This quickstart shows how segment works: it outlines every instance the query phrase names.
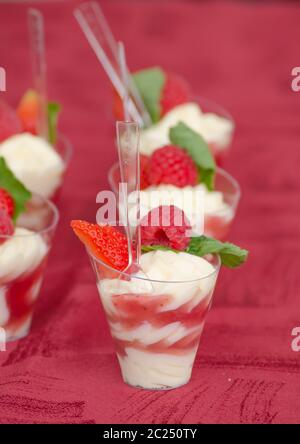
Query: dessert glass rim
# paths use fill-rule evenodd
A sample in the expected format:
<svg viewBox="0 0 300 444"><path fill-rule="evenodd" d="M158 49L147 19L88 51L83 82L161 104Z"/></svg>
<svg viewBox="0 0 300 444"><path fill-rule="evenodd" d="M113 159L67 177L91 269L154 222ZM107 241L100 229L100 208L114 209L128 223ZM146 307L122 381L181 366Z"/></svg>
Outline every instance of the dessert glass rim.
<svg viewBox="0 0 300 444"><path fill-rule="evenodd" d="M73 149L71 141L64 134L60 132L58 132L57 136L57 140L55 144L54 145L50 144L61 158L62 158L65 168L68 166L72 158L73 154ZM60 151L57 145L61 142L64 146L65 150L65 156L61 156Z"/></svg>
<svg viewBox="0 0 300 444"><path fill-rule="evenodd" d="M191 103L195 103L200 106L202 113L201 102L202 102L205 108L205 104L209 107L211 106L216 108L219 112L214 113L220 116L224 117L231 122L233 126L233 130L234 130L236 126L235 121L231 113L225 108L217 102L206 97L198 94L197 93L191 98ZM204 111L204 113L209 113L213 111L211 111Z"/></svg>
<svg viewBox="0 0 300 444"><path fill-rule="evenodd" d="M216 169L216 173L223 177L234 187L235 193L234 201L228 205L233 208L236 209L236 208L241 197L241 188L238 182L229 172L222 168L217 166ZM108 181L111 188L113 192L117 192L115 185L114 176L113 178L114 173L119 167L118 162L116 162L109 168L108 175ZM222 209L210 211L205 212L205 215L209 216L222 215L225 211L222 207ZM148 189L146 189L140 191L142 192ZM212 190L217 192L220 190Z"/></svg>
<svg viewBox="0 0 300 444"><path fill-rule="evenodd" d="M15 234L15 231L13 234L9 235L4 235L0 234L0 239L9 239L15 237L21 238L22 237L27 237L39 235L44 234L50 231L54 228L55 228L58 223L59 219L59 211L56 205L49 199L48 199L37 193L32 193L32 196L30 200L29 198L29 203L34 197L40 199L49 206L52 211L54 216L52 221L51 222L47 227L40 230L29 232L31 233L21 234ZM21 227L15 226L17 227L15 228L23 228Z"/></svg>
<svg viewBox="0 0 300 444"><path fill-rule="evenodd" d="M238 182L229 172L224 169L220 167L216 167L216 175L218 172L218 174L226 179L233 187L235 191L235 194L233 202L229 204L228 205L233 208L236 209L237 206L241 197L241 188ZM219 209L221 210L208 211L207 210L206 215L216 215L224 213L224 209ZM221 192L224 194L221 190L215 189L217 190L211 190L214 191Z"/></svg>
<svg viewBox="0 0 300 444"><path fill-rule="evenodd" d="M116 274L121 275L126 278L136 279L153 283L177 284L186 284L200 281L217 275L220 269L221 265L221 259L219 254L216 253L210 254L217 259L217 264L210 264L215 268L212 272L204 276L199 277L199 278L183 280L170 280L152 279L134 275L126 272L115 269L98 258L86 247L85 247L88 255L95 261L100 265L103 266L109 270L114 272ZM178 251L178 253L182 252L184 253L184 251Z"/></svg>

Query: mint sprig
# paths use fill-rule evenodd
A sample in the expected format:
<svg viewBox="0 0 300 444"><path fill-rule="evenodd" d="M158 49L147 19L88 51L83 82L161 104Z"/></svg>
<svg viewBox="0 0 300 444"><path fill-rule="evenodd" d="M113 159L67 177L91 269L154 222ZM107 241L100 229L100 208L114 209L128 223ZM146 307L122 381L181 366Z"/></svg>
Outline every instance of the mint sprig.
<svg viewBox="0 0 300 444"><path fill-rule="evenodd" d="M171 143L181 148L185 149L192 158L199 169L201 183L204 183L209 190L213 190L214 186L214 180L216 168L215 162L211 153L208 145L201 135L190 128L182 122L179 122L176 126L171 128L170 131L169 136Z"/></svg>
<svg viewBox="0 0 300 444"><path fill-rule="evenodd" d="M61 105L55 102L48 102L47 106L48 128L48 137L49 141L53 146L56 142L57 138L57 129L58 115L61 109Z"/></svg>
<svg viewBox="0 0 300 444"><path fill-rule="evenodd" d="M15 208L13 216L14 223L21 212L25 211L25 203L31 198L31 194L25 187L14 175L7 165L4 158L0 156L0 188L4 189L11 195L13 199L15 204Z"/></svg>
<svg viewBox="0 0 300 444"><path fill-rule="evenodd" d="M153 123L157 123L160 119L160 115L161 109L160 102L162 91L164 85L166 80L166 76L163 70L159 67L151 68L139 71L133 75L133 79L144 103L146 108L150 115L151 119Z"/></svg>
<svg viewBox="0 0 300 444"><path fill-rule="evenodd" d="M248 256L248 251L228 242L222 242L209 237L204 236L192 237L188 246L185 252L193 255L201 257L210 254L219 254L221 261L222 265L232 268L238 267L246 261ZM178 253L180 252L165 246L155 245L147 246L149 245L142 245L142 253L146 253L152 251L160 250L165 251L172 251Z"/></svg>
<svg viewBox="0 0 300 444"><path fill-rule="evenodd" d="M248 251L228 242L223 242L203 235L198 237L192 237L189 245L186 252L197 256L203 256L207 254L219 254L221 259L222 264L230 268L234 268L240 265L246 261L248 256Z"/></svg>

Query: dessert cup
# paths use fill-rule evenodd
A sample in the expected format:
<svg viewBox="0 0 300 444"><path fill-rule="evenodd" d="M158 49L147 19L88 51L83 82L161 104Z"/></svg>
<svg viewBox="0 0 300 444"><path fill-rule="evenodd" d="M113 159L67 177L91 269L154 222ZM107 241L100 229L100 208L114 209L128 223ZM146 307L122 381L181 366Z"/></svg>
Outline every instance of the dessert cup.
<svg viewBox="0 0 300 444"><path fill-rule="evenodd" d="M38 297L46 266L47 259L51 246L52 238L56 228L59 216L58 210L53 203L35 193L26 205L26 211L19 216L13 236L0 236L0 327L5 331L6 341L12 341L26 336L29 332L36 301Z"/></svg>
<svg viewBox="0 0 300 444"><path fill-rule="evenodd" d="M205 116L199 117L191 116L187 110L186 121L183 117L183 111L181 111L181 115L176 119L172 118L169 122L170 128L182 121L193 129L201 134L207 142L217 164L217 165L222 166L230 151L235 128L235 123L233 118L230 113L221 106L210 100L200 96L196 96L192 101L187 104L182 103L179 107L193 104L198 105ZM157 138L156 134L154 141L158 143L157 148L158 148L168 143L165 135ZM223 122L220 128L220 122L216 122L215 116L222 118ZM148 151L144 152L141 148L141 154L149 155ZM229 123L224 128L224 119ZM149 129L154 128L157 124L149 126ZM169 111L174 112L176 107ZM165 143L161 142L165 139ZM199 121L194 119L200 119Z"/></svg>
<svg viewBox="0 0 300 444"><path fill-rule="evenodd" d="M96 275L97 285L100 297L115 345L116 351L124 382L135 387L153 390L166 390L182 386L190 380L192 370L206 316L210 307L214 288L220 266L220 258L216 255L211 255L205 259L210 263L209 268L210 272L199 279L195 276L195 280L176 281L176 271L174 275L174 280L165 281L161 280L153 280L117 271L104 263L87 251Z"/></svg>
<svg viewBox="0 0 300 444"><path fill-rule="evenodd" d="M27 189L34 193L37 193L45 198L57 201L63 183L64 175L68 166L72 153L72 148L70 143L67 138L59 134L56 143L52 145L42 138L34 135L28 132L12 135L0 144L0 156L3 156L9 167L17 178L25 185Z"/></svg>
<svg viewBox="0 0 300 444"><path fill-rule="evenodd" d="M239 184L232 176L223 169L217 166L215 181L215 190L221 192L223 196L223 199L226 205L219 210L209 211L204 211L204 234L211 237L221 240L225 239L229 231L235 216L241 193ZM108 180L110 185L118 200L120 176L118 163L114 163L110 169L108 175Z"/></svg>
<svg viewBox="0 0 300 444"><path fill-rule="evenodd" d="M216 115L230 121L233 129L226 134L226 138L221 143L213 142L208 142L209 146L217 164L217 165L222 166L230 151L231 146L235 128L235 123L233 118L231 114L225 109L221 106L214 102L210 100L200 96L196 96L195 101L201 108L202 112Z"/></svg>
<svg viewBox="0 0 300 444"><path fill-rule="evenodd" d="M62 174L61 181L59 185L53 192L50 196L46 196L47 198L52 200L56 205L59 205L62 190L64 178L66 172L70 161L72 157L73 151L72 145L68 138L61 134L58 134L56 145L54 147L55 151L58 153L62 160L64 165L63 173Z"/></svg>

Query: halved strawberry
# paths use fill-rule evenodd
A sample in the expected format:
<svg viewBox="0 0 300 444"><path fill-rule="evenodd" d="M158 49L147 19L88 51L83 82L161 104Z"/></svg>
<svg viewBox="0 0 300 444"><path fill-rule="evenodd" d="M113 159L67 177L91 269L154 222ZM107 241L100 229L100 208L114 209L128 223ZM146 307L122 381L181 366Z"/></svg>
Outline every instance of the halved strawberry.
<svg viewBox="0 0 300 444"><path fill-rule="evenodd" d="M0 189L0 211L2 210L4 211L12 218L15 209L15 205L14 201L12 197L5 189L1 188Z"/></svg>
<svg viewBox="0 0 300 444"><path fill-rule="evenodd" d="M34 89L29 89L22 97L17 109L17 113L22 124L23 131L29 132L35 135L37 134L37 129L40 110L40 101L38 93Z"/></svg>
<svg viewBox="0 0 300 444"><path fill-rule="evenodd" d="M0 99L0 142L4 141L4 140L13 135L21 132L22 126L21 128L21 123L14 109L10 107L7 103Z"/></svg>
<svg viewBox="0 0 300 444"><path fill-rule="evenodd" d="M0 245L4 243L7 239L6 236L11 236L14 232L14 226L12 220L8 214L5 210L0 209Z"/></svg>
<svg viewBox="0 0 300 444"><path fill-rule="evenodd" d="M119 231L114 227L109 225L99 225L80 220L71 220L71 226L75 233L90 251L94 256L113 268L122 271L128 266L128 253L127 240L124 234Z"/></svg>

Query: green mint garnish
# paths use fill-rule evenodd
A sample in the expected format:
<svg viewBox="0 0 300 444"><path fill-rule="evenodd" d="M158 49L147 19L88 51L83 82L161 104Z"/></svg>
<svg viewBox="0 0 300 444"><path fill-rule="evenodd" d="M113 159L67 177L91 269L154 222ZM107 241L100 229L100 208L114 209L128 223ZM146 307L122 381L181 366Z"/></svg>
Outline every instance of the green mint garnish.
<svg viewBox="0 0 300 444"><path fill-rule="evenodd" d="M230 268L234 268L244 263L247 259L248 255L248 251L228 242L223 243L223 242L204 236L192 237L188 246L185 252L193 255L202 257L208 254L219 254L221 261L222 265L226 266ZM160 250L165 251L172 251L176 253L180 252L165 246L155 245L148 246L144 245L142 247L142 253L146 253L152 251Z"/></svg>
<svg viewBox="0 0 300 444"><path fill-rule="evenodd" d="M14 223L21 212L25 211L25 203L31 198L31 194L24 186L14 175L8 167L3 157L0 157L0 188L4 189L11 195L14 200L15 206L13 217Z"/></svg>
<svg viewBox="0 0 300 444"><path fill-rule="evenodd" d="M214 189L214 180L216 168L215 162L208 146L208 145L200 134L194 131L181 121L176 126L170 129L169 136L171 143L181 148L185 149L195 162L199 169L201 183L204 183L209 190Z"/></svg>
<svg viewBox="0 0 300 444"><path fill-rule="evenodd" d="M240 265L246 261L248 256L248 251L228 242L222 242L218 240L204 236L197 237L192 237L189 245L186 252L197 256L203 256L207 254L219 254L221 259L222 264L230 268L234 268Z"/></svg>
<svg viewBox="0 0 300 444"><path fill-rule="evenodd" d="M152 122L155 123L159 121L161 109L160 102L162 90L165 83L166 77L164 71L158 67L138 71L140 72L133 74L133 79L144 103L146 108L150 115Z"/></svg>
<svg viewBox="0 0 300 444"><path fill-rule="evenodd" d="M48 134L49 142L54 145L56 143L57 137L57 129L58 113L60 112L61 108L61 107L58 103L54 102L48 102L47 106L48 118Z"/></svg>

